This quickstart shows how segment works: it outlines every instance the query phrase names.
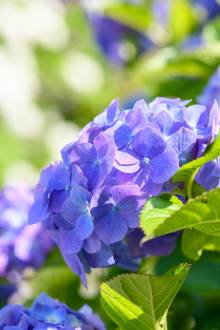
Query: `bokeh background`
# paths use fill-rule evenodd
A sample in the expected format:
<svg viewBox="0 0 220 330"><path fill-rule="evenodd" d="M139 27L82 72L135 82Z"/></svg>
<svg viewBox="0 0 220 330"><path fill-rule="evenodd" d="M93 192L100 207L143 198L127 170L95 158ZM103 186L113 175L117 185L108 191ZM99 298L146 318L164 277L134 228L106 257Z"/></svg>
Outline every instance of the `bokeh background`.
<svg viewBox="0 0 220 330"><path fill-rule="evenodd" d="M214 96L220 99L220 74L216 74L220 59L220 3L216 0L86 0L79 1L69 0L0 0L0 182L1 186L23 184L33 187L38 181L40 170L49 163L60 158L60 148L74 139L81 128L108 105L112 99L118 97L122 107L129 107L139 98L145 98L148 102L157 96L178 97L194 101L207 100L202 96L210 78L215 73ZM206 253L199 262L193 265L191 272L170 311L169 320L171 330L213 330L220 329L220 254ZM76 308L80 307L84 301L88 301L103 316L109 329L115 329L99 305L98 286L101 281L122 271L115 268L105 272L95 271L89 276L89 290L87 291L80 286L79 281L64 264L58 251L54 250L49 256L41 269L36 272L30 269L26 270L19 282L18 290L10 297L9 302L28 303L40 292L44 291ZM141 270L161 273L184 259L178 248L171 258L150 258L144 261ZM6 283L3 277L0 283Z"/></svg>

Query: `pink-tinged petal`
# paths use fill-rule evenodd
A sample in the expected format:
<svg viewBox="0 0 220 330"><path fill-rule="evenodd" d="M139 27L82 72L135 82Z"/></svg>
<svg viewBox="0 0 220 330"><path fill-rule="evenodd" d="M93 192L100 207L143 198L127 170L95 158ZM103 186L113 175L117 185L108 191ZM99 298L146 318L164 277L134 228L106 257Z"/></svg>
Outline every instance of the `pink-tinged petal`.
<svg viewBox="0 0 220 330"><path fill-rule="evenodd" d="M162 153L158 156L152 159L150 163L150 177L153 183L163 183L170 179L175 173L178 170L179 166L179 162L177 154L174 150L174 149L169 146L167 146L163 153Z"/></svg>
<svg viewBox="0 0 220 330"><path fill-rule="evenodd" d="M136 173L139 169L140 168L139 164L139 160L130 154L129 153L118 150L116 153L115 157L114 168L115 168L120 171L126 173Z"/></svg>

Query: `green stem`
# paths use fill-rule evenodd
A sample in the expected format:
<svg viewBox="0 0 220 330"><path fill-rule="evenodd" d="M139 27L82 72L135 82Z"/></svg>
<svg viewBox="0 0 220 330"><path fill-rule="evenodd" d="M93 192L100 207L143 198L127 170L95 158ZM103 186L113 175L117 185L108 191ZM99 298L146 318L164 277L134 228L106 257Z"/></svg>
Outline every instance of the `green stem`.
<svg viewBox="0 0 220 330"><path fill-rule="evenodd" d="M188 200L192 198L192 188L195 177L199 169L198 167L194 172L192 176L191 176L187 186L187 198Z"/></svg>

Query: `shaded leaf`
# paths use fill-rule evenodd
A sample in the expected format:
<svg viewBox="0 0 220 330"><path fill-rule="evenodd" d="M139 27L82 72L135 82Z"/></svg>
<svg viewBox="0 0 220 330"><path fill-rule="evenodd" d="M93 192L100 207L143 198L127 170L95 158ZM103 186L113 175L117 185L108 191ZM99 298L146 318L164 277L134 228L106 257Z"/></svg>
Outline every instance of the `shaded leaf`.
<svg viewBox="0 0 220 330"><path fill-rule="evenodd" d="M220 252L220 241L219 237L211 235L208 235L197 230L193 229L187 229L183 232L181 244L182 242L182 250L185 255L189 258L193 260L198 260L201 256L204 250L211 251L216 251Z"/></svg>
<svg viewBox="0 0 220 330"><path fill-rule="evenodd" d="M189 265L185 264L173 269L172 273L162 276L134 274L126 275L121 275L101 285L101 301L104 308L112 319L121 329L130 330L152 330L167 329L166 322L166 315L169 307L182 284L186 276L189 269Z"/></svg>
<svg viewBox="0 0 220 330"><path fill-rule="evenodd" d="M175 1L177 0L173 0L171 1L170 12L170 19L169 26L171 35L173 40L176 41L180 40L189 34L193 29L196 25L198 20L196 16L196 12L195 12L193 7L188 0L183 0Z"/></svg>

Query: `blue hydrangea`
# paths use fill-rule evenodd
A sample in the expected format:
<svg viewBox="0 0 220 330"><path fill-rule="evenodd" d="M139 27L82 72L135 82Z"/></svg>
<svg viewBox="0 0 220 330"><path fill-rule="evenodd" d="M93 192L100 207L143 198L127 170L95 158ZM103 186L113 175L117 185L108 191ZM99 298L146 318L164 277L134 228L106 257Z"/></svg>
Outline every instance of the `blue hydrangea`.
<svg viewBox="0 0 220 330"><path fill-rule="evenodd" d="M27 308L21 305L8 305L0 309L0 330L53 330L51 329L58 330L105 330L106 328L101 320L91 309L88 305L84 305L78 312L71 309L63 303L51 298L44 293L41 293L35 300L30 308Z"/></svg>
<svg viewBox="0 0 220 330"><path fill-rule="evenodd" d="M153 102L148 104L142 99L137 101L131 109L119 110L118 101L114 100L104 112L99 115L82 130L78 138L62 149L62 160L54 163L42 171L40 181L35 192L35 200L29 214L29 223L42 222L58 245L67 263L81 278L82 282L86 284L85 272L89 272L91 267L107 267L114 264L134 270L138 259L142 256L170 254L175 245L175 240L178 234L171 235L140 245L142 234L138 228L139 224L139 212L143 205L150 197L173 188L169 181L180 166L196 158L202 154L208 143L214 139L217 133L218 125L215 119L218 114L218 107L216 103L209 109L201 105L188 105L189 101L184 101L177 99L156 98Z"/></svg>
<svg viewBox="0 0 220 330"><path fill-rule="evenodd" d="M5 276L12 270L20 271L29 266L37 268L43 263L45 257L52 247L53 246L52 241L47 234L40 223L32 226L27 226L28 214L31 205L33 201L33 194L26 186L18 186L16 187L6 187L0 191L0 276Z"/></svg>

